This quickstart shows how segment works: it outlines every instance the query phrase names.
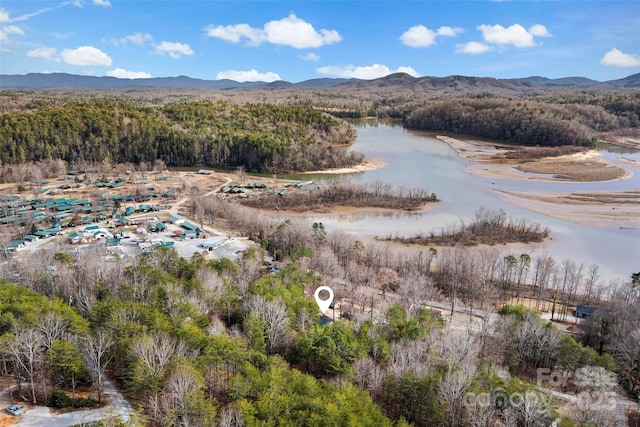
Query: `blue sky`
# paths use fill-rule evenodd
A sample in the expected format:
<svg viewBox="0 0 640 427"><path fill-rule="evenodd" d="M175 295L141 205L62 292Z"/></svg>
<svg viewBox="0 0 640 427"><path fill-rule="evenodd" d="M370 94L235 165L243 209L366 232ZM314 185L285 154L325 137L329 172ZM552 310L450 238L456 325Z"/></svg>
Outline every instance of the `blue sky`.
<svg viewBox="0 0 640 427"><path fill-rule="evenodd" d="M83 0L59 1L3 0L0 4L0 73L58 72L127 78L163 77L183 75L206 79L229 78L240 81L262 81L285 80L294 82L323 77L352 77L371 80L400 70L416 76L440 76L457 75L510 78L539 75L551 78L582 76L601 81L622 78L640 71L640 1L347 1L211 1Z"/></svg>

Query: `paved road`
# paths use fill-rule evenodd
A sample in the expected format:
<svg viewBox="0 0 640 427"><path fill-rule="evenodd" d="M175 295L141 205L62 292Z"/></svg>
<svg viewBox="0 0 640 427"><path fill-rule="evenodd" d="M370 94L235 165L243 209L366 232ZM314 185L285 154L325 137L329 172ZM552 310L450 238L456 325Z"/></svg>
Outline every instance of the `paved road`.
<svg viewBox="0 0 640 427"><path fill-rule="evenodd" d="M615 427L628 427L627 414L627 409L635 407L637 403L625 396L619 391L614 391L612 396L602 400L598 397L594 397L594 404L600 405L604 405L600 410L607 411L615 411ZM561 400L569 403L569 405L578 405L579 396L573 394L563 393L559 391L541 387L538 387L541 391L550 392L556 397ZM611 409L611 405L615 405L615 407ZM611 401L607 399L613 399Z"/></svg>
<svg viewBox="0 0 640 427"><path fill-rule="evenodd" d="M616 401L616 427L628 427L627 409L632 408L639 408L640 396L639 398L639 402L635 402L631 399L625 396L618 392L615 397Z"/></svg>
<svg viewBox="0 0 640 427"><path fill-rule="evenodd" d="M104 395L108 400L107 406L97 409L90 409L58 414L51 413L48 407L33 407L25 411L16 425L23 427L70 427L85 423L95 422L113 416L119 416L123 421L127 421L134 413L133 409L111 381L107 380L104 384Z"/></svg>

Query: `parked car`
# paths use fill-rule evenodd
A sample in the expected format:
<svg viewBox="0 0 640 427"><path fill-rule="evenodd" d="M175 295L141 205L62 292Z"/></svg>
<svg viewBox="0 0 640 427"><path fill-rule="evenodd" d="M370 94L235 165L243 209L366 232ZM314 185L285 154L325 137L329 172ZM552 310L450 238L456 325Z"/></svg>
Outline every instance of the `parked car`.
<svg viewBox="0 0 640 427"><path fill-rule="evenodd" d="M17 416L22 414L22 410L20 407L13 405L12 405L5 407L6 411L15 416Z"/></svg>

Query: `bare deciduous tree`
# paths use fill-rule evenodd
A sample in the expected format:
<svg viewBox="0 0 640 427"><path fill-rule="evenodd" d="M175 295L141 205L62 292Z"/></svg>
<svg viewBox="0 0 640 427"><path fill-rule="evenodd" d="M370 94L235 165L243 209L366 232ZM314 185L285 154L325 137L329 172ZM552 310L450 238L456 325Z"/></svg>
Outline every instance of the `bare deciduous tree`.
<svg viewBox="0 0 640 427"><path fill-rule="evenodd" d="M613 349L614 357L618 365L620 375L623 381L627 383L629 391L633 392L640 388L640 328L627 335L616 339Z"/></svg>
<svg viewBox="0 0 640 427"><path fill-rule="evenodd" d="M550 395L546 395L532 390L528 390L523 393L517 393L517 399L512 398L515 404L510 408L518 420L518 425L525 427L541 427L550 425L553 406L552 403L553 399Z"/></svg>
<svg viewBox="0 0 640 427"><path fill-rule="evenodd" d="M163 370L167 367L176 350L176 343L174 339L169 336L162 334L153 334L143 336L133 342L132 349L133 354L138 357L147 368L151 374L155 376L161 374Z"/></svg>
<svg viewBox="0 0 640 427"><path fill-rule="evenodd" d="M477 359L479 349L478 342L479 339L477 335L473 334L467 329L458 330L450 328L446 328L443 332L440 350L440 357L449 363L456 363L461 366L475 366Z"/></svg>
<svg viewBox="0 0 640 427"><path fill-rule="evenodd" d="M247 175L246 173L246 169L244 165L239 165L241 166L238 166L234 172L234 173L240 182L241 185L243 185Z"/></svg>
<svg viewBox="0 0 640 427"><path fill-rule="evenodd" d="M105 330L98 330L95 334L85 337L81 341L81 346L87 365L92 376L97 390L98 400L99 405L101 403L102 393L106 367L111 360L111 356L109 352L114 342L110 335Z"/></svg>
<svg viewBox="0 0 640 427"><path fill-rule="evenodd" d="M437 362L432 351L430 351L433 347L436 336L433 332L432 334L423 339L411 341L400 341L393 344L389 366L389 372L397 378L402 378L408 371L418 376L426 375L430 372Z"/></svg>
<svg viewBox="0 0 640 427"><path fill-rule="evenodd" d="M43 348L43 334L36 328L31 328L20 326L15 326L14 331L15 338L10 344L10 350L14 357L16 364L16 368L21 368L27 374L30 386L32 401L33 405L37 403L34 378L37 361ZM19 370L16 374L19 393L21 389L20 384L20 374Z"/></svg>
<svg viewBox="0 0 640 427"><path fill-rule="evenodd" d="M245 425L245 421L240 411L232 407L227 406L222 409L220 417L218 424L219 427L241 427Z"/></svg>
<svg viewBox="0 0 640 427"><path fill-rule="evenodd" d="M55 339L61 339L66 330L67 326L64 320L60 316L53 312L48 312L47 314L39 316L36 324L43 335L43 344L48 350Z"/></svg>
<svg viewBox="0 0 640 427"><path fill-rule="evenodd" d="M248 304L249 312L265 319L267 329L266 333L267 343L267 352L274 353L285 345L287 340L287 334L290 322L286 310L284 302L277 298L273 301L268 301L260 296L256 295L251 298Z"/></svg>
<svg viewBox="0 0 640 427"><path fill-rule="evenodd" d="M357 383L363 388L375 396L382 388L386 376L384 370L379 367L372 358L368 357L355 360L354 364L356 379Z"/></svg>
<svg viewBox="0 0 640 427"><path fill-rule="evenodd" d="M188 395L202 388L203 384L203 380L201 376L195 372L193 368L183 365L178 365L167 381L165 388L164 398L165 404L170 412L172 410L179 412L181 419L181 425L186 426L190 426L190 419L191 415L188 410Z"/></svg>
<svg viewBox="0 0 640 427"><path fill-rule="evenodd" d="M440 384L439 390L439 394L442 398L445 404L449 418L449 425L452 427L463 425L463 401L466 393L471 383L473 373L473 369L465 369L469 367L454 369L453 364L449 364L446 372Z"/></svg>

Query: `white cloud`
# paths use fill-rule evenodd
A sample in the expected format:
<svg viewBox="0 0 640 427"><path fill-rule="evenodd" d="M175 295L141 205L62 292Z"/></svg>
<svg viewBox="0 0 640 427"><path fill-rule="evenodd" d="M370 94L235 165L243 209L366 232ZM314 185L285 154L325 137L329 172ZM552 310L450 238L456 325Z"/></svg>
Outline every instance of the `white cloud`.
<svg viewBox="0 0 640 427"><path fill-rule="evenodd" d="M107 7L111 7L111 4L109 0L93 0L93 4L98 6Z"/></svg>
<svg viewBox="0 0 640 427"><path fill-rule="evenodd" d="M400 36L400 40L407 46L417 48L428 47L434 44L438 36L445 37L453 37L464 31L460 28L456 28L447 26L443 26L434 31L422 25L417 25L410 28Z"/></svg>
<svg viewBox="0 0 640 427"><path fill-rule="evenodd" d="M142 45L148 42L152 42L153 38L150 34L146 33L136 32L136 33L123 37L119 39L111 39L111 42L116 45L121 45L125 46L129 44L129 43L138 45Z"/></svg>
<svg viewBox="0 0 640 427"><path fill-rule="evenodd" d="M0 8L0 23L25 21L33 17L46 12L53 10L52 8L43 8L31 13L22 15L11 19L9 12L4 9L5 8Z"/></svg>
<svg viewBox="0 0 640 427"><path fill-rule="evenodd" d="M111 58L101 50L91 46L82 46L75 49L66 49L62 51L60 55L65 62L72 65L87 66L110 66L112 62Z"/></svg>
<svg viewBox="0 0 640 427"><path fill-rule="evenodd" d="M24 36L24 31L21 30L23 29L14 25L3 25L0 29L0 33L5 34L6 34L7 38L11 33L11 35L20 36Z"/></svg>
<svg viewBox="0 0 640 427"><path fill-rule="evenodd" d="M419 75L413 68L405 66L398 67L396 70L391 70L388 66L380 64L374 64L370 66L356 66L352 65L340 66L327 66L319 68L316 71L321 74L342 78L353 78L369 80L386 76L393 73L403 72L411 75L415 77L419 77Z"/></svg>
<svg viewBox="0 0 640 427"><path fill-rule="evenodd" d="M191 47L187 44L176 42L170 42L164 41L159 44L154 45L155 49L155 53L163 55L167 55L172 58L177 59L184 55L188 56L195 54Z"/></svg>
<svg viewBox="0 0 640 427"><path fill-rule="evenodd" d="M264 27L266 38L270 43L288 46L300 49L309 48L316 48L328 44L336 43L342 40L338 32L334 30L321 29L317 32L313 26L309 23L296 17L293 13L286 18L280 20L267 22Z"/></svg>
<svg viewBox="0 0 640 427"><path fill-rule="evenodd" d="M491 50L491 47L483 43L474 41L463 44L456 44L456 53L471 54L480 54Z"/></svg>
<svg viewBox="0 0 640 427"><path fill-rule="evenodd" d="M313 62L319 61L320 57L316 54L312 52L310 52L305 55L301 56L302 59L308 61L315 61Z"/></svg>
<svg viewBox="0 0 640 427"><path fill-rule="evenodd" d="M445 26L442 26L438 28L437 33L438 36L453 37L465 31L462 28Z"/></svg>
<svg viewBox="0 0 640 427"><path fill-rule="evenodd" d="M544 25L536 24L531 27L527 30L521 24L514 24L506 28L499 24L491 26L483 24L476 28L482 32L483 38L485 42L500 45L511 45L517 47L531 47L535 45L534 37L552 37Z"/></svg>
<svg viewBox="0 0 640 427"><path fill-rule="evenodd" d="M2 26L2 31L8 34L14 34L18 36L24 36L24 31L21 30L23 29L14 25L7 25L3 27Z"/></svg>
<svg viewBox="0 0 640 427"><path fill-rule="evenodd" d="M31 50L26 53L27 56L37 58L42 58L53 61L57 61L61 60L57 56L57 49L50 47L41 47Z"/></svg>
<svg viewBox="0 0 640 427"><path fill-rule="evenodd" d="M74 33L72 32L65 32L67 33L61 32L53 32L49 34L58 39L68 39L74 35Z"/></svg>
<svg viewBox="0 0 640 427"><path fill-rule="evenodd" d="M12 35L16 35L23 36L25 35L24 31L20 28L14 25L6 25L1 27L0 28L0 41L7 42L9 41L9 36Z"/></svg>
<svg viewBox="0 0 640 427"><path fill-rule="evenodd" d="M235 24L237 25L221 26L216 26L210 25L204 28L207 36L217 38L234 43L239 43L241 39L246 38L249 45L257 45L261 43L266 39L263 31L252 27L246 24Z"/></svg>
<svg viewBox="0 0 640 427"><path fill-rule="evenodd" d="M299 18L292 12L288 17L267 22L262 29L252 27L247 24L240 24L224 26L209 25L204 29L207 36L217 38L234 43L238 43L245 38L248 45L256 46L264 42L292 47L297 49L314 48L339 42L343 39L336 30L321 29L317 30L309 23Z"/></svg>
<svg viewBox="0 0 640 427"><path fill-rule="evenodd" d="M239 82L256 81L271 82L281 80L280 76L278 74L271 72L261 73L254 69L248 71L244 71L228 70L217 73L216 79L227 79L234 80Z"/></svg>
<svg viewBox="0 0 640 427"><path fill-rule="evenodd" d="M551 37L551 34L550 34L545 26L540 24L536 24L529 28L529 33L537 37Z"/></svg>
<svg viewBox="0 0 640 427"><path fill-rule="evenodd" d="M7 34L18 35L24 36L25 35L24 31L20 28L16 26L12 25L7 25L9 26L3 26L1 31Z"/></svg>
<svg viewBox="0 0 640 427"><path fill-rule="evenodd" d="M152 77L150 73L139 71L131 71L125 70L121 68L115 68L117 69L110 70L105 73L106 76L114 77L124 79L143 79Z"/></svg>
<svg viewBox="0 0 640 427"><path fill-rule="evenodd" d="M411 67L405 66L401 66L396 69L393 73L405 73L410 75L414 77L420 77L420 74Z"/></svg>
<svg viewBox="0 0 640 427"><path fill-rule="evenodd" d="M609 66L628 67L640 67L640 56L633 54L628 54L623 52L616 48L612 48L610 51L609 50L599 62L603 65Z"/></svg>
<svg viewBox="0 0 640 427"><path fill-rule="evenodd" d="M406 46L418 48L421 47L426 47L430 46L435 43L436 33L424 26L418 25L410 28L404 33L401 35L400 39Z"/></svg>

